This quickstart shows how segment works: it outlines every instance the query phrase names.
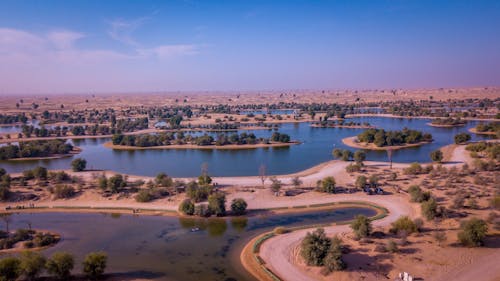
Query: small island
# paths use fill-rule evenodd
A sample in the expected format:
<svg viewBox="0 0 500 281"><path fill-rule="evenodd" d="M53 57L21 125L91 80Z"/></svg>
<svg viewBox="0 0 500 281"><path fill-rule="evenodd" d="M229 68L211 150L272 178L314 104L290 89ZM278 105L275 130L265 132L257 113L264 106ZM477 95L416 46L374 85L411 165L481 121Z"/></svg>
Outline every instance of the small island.
<svg viewBox="0 0 500 281"><path fill-rule="evenodd" d="M4 253L21 251L26 249L37 250L45 249L45 248L53 246L60 241L60 235L54 233L31 229L18 229L14 231L0 231L0 254ZM9 216L9 214L4 214L1 216Z"/></svg>
<svg viewBox="0 0 500 281"><path fill-rule="evenodd" d="M475 134L484 135L493 135L500 136L500 122L491 122L487 123L482 123L473 128L470 128L469 131Z"/></svg>
<svg viewBox="0 0 500 281"><path fill-rule="evenodd" d="M175 133L171 132L158 134L130 135L122 135L118 134L113 136L112 141L104 144L105 147L121 150L167 149L248 149L274 147L285 147L301 143L300 142L291 140L289 135L277 132L274 132L270 138L258 138L252 133L248 133L220 134L215 138L209 134L199 135L187 135L182 131Z"/></svg>
<svg viewBox="0 0 500 281"><path fill-rule="evenodd" d="M433 127L451 128L452 127L464 126L466 123L465 121L460 118L453 118L449 117L451 118L437 118L432 121L432 122L426 124Z"/></svg>
<svg viewBox="0 0 500 281"><path fill-rule="evenodd" d="M17 144L10 144L0 147L0 160L14 160L18 161L27 160L32 160L53 159L72 156L81 152L80 148L74 146L61 139L56 139L52 140L40 140L36 141L20 142Z"/></svg>
<svg viewBox="0 0 500 281"><path fill-rule="evenodd" d="M362 129L367 129L376 128L367 122L360 123L362 122L354 122L352 121L346 122L343 120L339 120L337 121L328 121L314 122L309 126L316 128L341 128Z"/></svg>
<svg viewBox="0 0 500 281"><path fill-rule="evenodd" d="M432 142L432 135L428 133L423 133L420 131L405 128L402 130L390 131L386 131L382 129L370 129L365 131L357 136L345 138L342 140L345 145L355 148L373 150L394 150L411 147L415 147Z"/></svg>

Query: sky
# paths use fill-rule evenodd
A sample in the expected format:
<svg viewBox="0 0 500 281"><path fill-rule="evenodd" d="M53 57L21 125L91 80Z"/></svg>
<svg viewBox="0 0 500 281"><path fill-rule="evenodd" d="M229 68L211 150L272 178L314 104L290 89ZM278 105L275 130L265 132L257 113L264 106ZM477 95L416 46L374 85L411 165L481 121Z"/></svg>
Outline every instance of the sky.
<svg viewBox="0 0 500 281"><path fill-rule="evenodd" d="M159 92L166 91L237 91L315 89L371 89L500 86L500 1L469 0L399 1L316 1L226 0L201 1L193 0L162 1L24 0L1 0L0 5L0 94L53 93Z"/></svg>

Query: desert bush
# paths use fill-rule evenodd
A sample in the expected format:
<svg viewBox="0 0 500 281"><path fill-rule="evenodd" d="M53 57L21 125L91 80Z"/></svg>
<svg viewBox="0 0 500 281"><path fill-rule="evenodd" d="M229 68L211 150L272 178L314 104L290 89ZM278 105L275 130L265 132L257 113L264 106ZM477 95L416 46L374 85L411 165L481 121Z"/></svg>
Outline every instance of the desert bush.
<svg viewBox="0 0 500 281"><path fill-rule="evenodd" d="M185 214L186 215L193 215L195 212L195 206L193 202L189 199L184 199L179 206L179 211Z"/></svg>
<svg viewBox="0 0 500 281"><path fill-rule="evenodd" d="M363 215L357 215L353 221L350 225L357 239L369 236L372 230L371 222L369 218Z"/></svg>
<svg viewBox="0 0 500 281"><path fill-rule="evenodd" d="M408 234L410 234L418 231L417 227L413 221L407 216L402 216L397 220L392 223L391 226L390 232L394 234L404 231Z"/></svg>
<svg viewBox="0 0 500 281"><path fill-rule="evenodd" d="M484 238L486 237L488 230L487 224L484 220L476 218L472 218L471 220L465 221L461 224L461 230L458 234L458 239L461 244L465 246L472 247L482 246L484 243Z"/></svg>

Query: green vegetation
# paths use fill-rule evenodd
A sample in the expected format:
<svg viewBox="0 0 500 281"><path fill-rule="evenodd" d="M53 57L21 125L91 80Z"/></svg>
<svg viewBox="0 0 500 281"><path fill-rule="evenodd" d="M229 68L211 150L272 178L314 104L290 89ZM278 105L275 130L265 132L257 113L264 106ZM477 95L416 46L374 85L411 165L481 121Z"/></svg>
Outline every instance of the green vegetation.
<svg viewBox="0 0 500 281"><path fill-rule="evenodd" d="M320 180L318 180L316 188L317 191L328 193L335 193L336 189L335 191L336 182L334 177L330 176Z"/></svg>
<svg viewBox="0 0 500 281"><path fill-rule="evenodd" d="M71 163L72 170L75 172L80 172L86 169L87 162L85 159L81 158L75 158Z"/></svg>
<svg viewBox="0 0 500 281"><path fill-rule="evenodd" d="M427 133L423 133L420 131L405 128L401 131L386 131L382 129L369 129L358 135L358 139L360 142L371 143L375 144L377 147L392 146L396 146L400 145L417 143L422 142L428 142L432 141L432 135Z"/></svg>
<svg viewBox="0 0 500 281"><path fill-rule="evenodd" d="M436 150L431 152L430 157L433 162L441 162L443 159L443 154L441 150Z"/></svg>
<svg viewBox="0 0 500 281"><path fill-rule="evenodd" d="M74 260L73 256L69 253L63 252L55 252L51 258L47 260L46 266L47 272L55 277L60 280L67 280L69 277L74 266Z"/></svg>
<svg viewBox="0 0 500 281"><path fill-rule="evenodd" d="M217 216L225 216L226 214L226 210L225 206L226 202L226 199L224 194L219 192L218 192L211 194L208 198L208 206L210 213L211 213Z"/></svg>
<svg viewBox="0 0 500 281"><path fill-rule="evenodd" d="M6 160L20 158L48 157L56 155L63 155L68 154L73 150L73 146L64 140L54 139L56 140L43 140L37 141L21 142L18 144L10 144L0 147L0 160Z"/></svg>
<svg viewBox="0 0 500 281"><path fill-rule="evenodd" d="M99 278L103 275L107 265L107 254L103 252L92 252L87 255L84 260L83 265L83 271L86 276L92 280L95 280Z"/></svg>
<svg viewBox="0 0 500 281"><path fill-rule="evenodd" d="M333 157L337 159L341 159L343 161L349 161L353 158L353 154L350 150L344 149L343 150L339 149L334 149L332 152ZM362 155L358 155L359 158Z"/></svg>
<svg viewBox="0 0 500 281"><path fill-rule="evenodd" d="M317 266L324 266L324 271L327 273L338 270L342 270L346 268L346 265L342 258L342 245L341 241L337 236L332 239L328 238L322 228L319 228L314 231L307 233L305 238L302 240L300 253L308 265Z"/></svg>
<svg viewBox="0 0 500 281"><path fill-rule="evenodd" d="M0 259L0 281L14 281L18 279L20 275L21 271L21 266L20 268L21 263L19 259L14 257L5 257L7 258Z"/></svg>
<svg viewBox="0 0 500 281"><path fill-rule="evenodd" d="M237 215L237 216L245 214L247 208L247 204L245 200L241 198L236 198L232 200L231 205L231 212L233 215Z"/></svg>
<svg viewBox="0 0 500 281"><path fill-rule="evenodd" d="M466 142L471 140L471 135L467 133L460 133L454 136L455 145L456 144L462 144L466 143Z"/></svg>
<svg viewBox="0 0 500 281"><path fill-rule="evenodd" d="M427 200L422 202L421 204L421 208L422 214L427 220L431 220L435 218L437 215L437 203L435 199L434 198L430 198Z"/></svg>
<svg viewBox="0 0 500 281"><path fill-rule="evenodd" d="M466 122L464 121L460 118L454 118L448 117L450 118L437 118L432 121L431 124L435 125L454 126L458 126L465 125Z"/></svg>
<svg viewBox="0 0 500 281"><path fill-rule="evenodd" d="M472 154L473 153L478 153L487 157L493 160L495 160L500 161L500 143L490 142L475 142L477 143L473 143L467 144L467 145L465 149L469 151L471 151L471 156Z"/></svg>
<svg viewBox="0 0 500 281"><path fill-rule="evenodd" d="M33 280L40 275L45 268L46 259L43 255L37 252L31 251L23 251L20 256L20 266L21 274L29 280Z"/></svg>
<svg viewBox="0 0 500 281"><path fill-rule="evenodd" d="M491 122L489 123L484 123L478 124L475 128L477 132L482 133L495 133L498 138L500 135L500 122Z"/></svg>
<svg viewBox="0 0 500 281"><path fill-rule="evenodd" d="M465 221L461 224L461 230L458 234L458 239L461 244L465 246L472 247L482 246L484 243L484 238L486 237L488 230L487 224L484 220L476 218L472 218L472 219Z"/></svg>
<svg viewBox="0 0 500 281"><path fill-rule="evenodd" d="M402 216L397 220L392 223L391 226L390 232L396 234L402 232L402 231L406 233L406 234L410 234L418 231L417 225L407 216Z"/></svg>
<svg viewBox="0 0 500 281"><path fill-rule="evenodd" d="M431 193L427 191L428 192L423 192L421 188L420 187L416 185L413 185L408 188L408 192L410 195L412 203L413 202L418 202L418 203L429 200L431 197Z"/></svg>
<svg viewBox="0 0 500 281"><path fill-rule="evenodd" d="M186 215L193 215L195 212L195 206L193 202L189 199L184 199L179 206L179 211Z"/></svg>
<svg viewBox="0 0 500 281"><path fill-rule="evenodd" d="M368 237L371 233L372 229L371 222L369 218L363 215L357 215L350 225L350 226L358 240L359 238Z"/></svg>

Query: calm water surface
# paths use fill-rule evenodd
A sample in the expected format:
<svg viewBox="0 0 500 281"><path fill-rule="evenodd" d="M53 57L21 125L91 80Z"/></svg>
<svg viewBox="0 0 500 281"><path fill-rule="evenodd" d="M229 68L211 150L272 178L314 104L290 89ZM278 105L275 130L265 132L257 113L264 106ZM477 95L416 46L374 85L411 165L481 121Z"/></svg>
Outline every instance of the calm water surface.
<svg viewBox="0 0 500 281"><path fill-rule="evenodd" d="M27 228L27 222L31 222L33 228L58 231L64 239L54 247L42 252L48 256L57 251L67 251L75 254L77 266L74 271L81 271L80 264L85 254L92 251L104 251L108 253L108 272L162 280L202 281L207 280L254 280L244 270L239 261L239 256L243 246L254 236L277 226L296 226L349 220L359 213L368 216L376 215L374 210L363 208L345 208L336 210L309 213L226 219L184 219L173 217L163 217L101 214L59 213L16 214L12 216L11 229L20 228ZM199 227L201 231L191 232L192 227Z"/></svg>
<svg viewBox="0 0 500 281"><path fill-rule="evenodd" d="M191 177L200 175L200 168L203 163L208 163L210 175L221 176L240 176L257 175L260 165L266 165L268 174L286 174L300 171L332 159L331 152L333 148L349 148L342 144L342 138L358 135L364 129L330 128L311 128L309 123L285 124L278 131L291 135L292 139L299 140L304 143L286 148L267 148L243 150L151 150L129 151L115 151L101 146L110 139L98 139L74 140L74 144L82 148L82 153L75 157L84 157L88 163L87 168L113 170L123 173L150 176L163 172L175 177ZM460 132L467 132L467 129L475 126L480 122L468 122L466 126L451 128L437 128L426 125L430 120L422 119L388 118L376 117L350 118L348 121L365 122L387 130L400 130L405 127L431 133L434 138L435 142L419 147L399 150L394 152L392 161L405 163L414 162L430 162L429 156L430 152L453 142L454 135ZM60 159L35 161L11 162L0 162L0 166L11 172L19 172L40 165L44 166L50 169L68 169L73 157ZM367 153L367 160L380 161L387 161L387 154L383 151L371 151ZM257 136L270 137L273 131L263 130L254 131ZM478 140L486 138L472 134L472 140Z"/></svg>

